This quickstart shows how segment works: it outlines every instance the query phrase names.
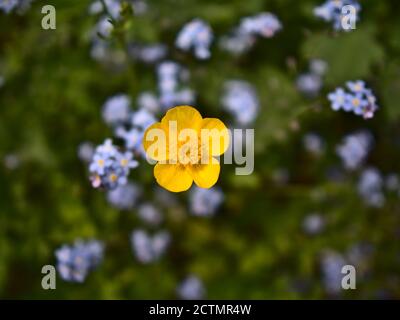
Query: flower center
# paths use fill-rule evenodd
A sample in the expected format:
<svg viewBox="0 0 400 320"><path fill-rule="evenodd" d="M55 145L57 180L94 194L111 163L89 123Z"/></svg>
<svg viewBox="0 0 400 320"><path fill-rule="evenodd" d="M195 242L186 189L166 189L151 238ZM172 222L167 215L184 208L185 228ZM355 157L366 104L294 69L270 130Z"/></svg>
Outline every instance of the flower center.
<svg viewBox="0 0 400 320"><path fill-rule="evenodd" d="M354 98L352 101L353 105L357 107L360 105L360 100L358 98Z"/></svg>

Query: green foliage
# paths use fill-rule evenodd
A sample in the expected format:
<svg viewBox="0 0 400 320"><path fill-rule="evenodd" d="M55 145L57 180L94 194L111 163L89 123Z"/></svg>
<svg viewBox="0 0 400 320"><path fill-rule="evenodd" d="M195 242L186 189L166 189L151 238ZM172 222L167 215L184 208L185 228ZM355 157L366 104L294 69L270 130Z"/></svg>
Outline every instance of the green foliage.
<svg viewBox="0 0 400 320"><path fill-rule="evenodd" d="M243 79L255 85L261 101L260 113L255 125L255 172L250 176L235 176L233 166L223 165L219 183L226 196L224 205L213 219L203 219L189 214L187 194L179 195L179 204L165 210L165 227L171 231L173 241L165 257L155 265L143 266L134 259L129 243L130 232L141 225L134 211L122 212L110 207L103 192L91 189L86 167L77 157L77 147L83 140L99 143L112 134L100 118L101 105L109 95L125 92L135 98L144 90L156 90L155 69L123 57L124 67L116 69L90 59L90 32L97 20L88 14L89 1L53 1L57 11L57 30L41 30L41 6L50 2L37 0L24 16L0 14L0 75L4 75L6 82L0 89L0 155L15 154L20 160L20 166L13 170L0 165L0 298L31 298L122 299L175 298L176 285L189 273L196 273L205 283L208 298L238 298L269 299L329 298L323 287L319 256L328 248L344 254L353 244L368 242L376 248L367 265L367 276L358 278L357 290L344 292L343 298L376 298L381 292L395 298L400 298L399 197L389 194L382 209L367 208L357 195L356 182L359 173L346 173L343 182L333 182L327 179L326 170L341 163L333 151L345 134L360 128L369 128L376 137L376 145L367 163L379 167L384 173L399 172L400 58L398 1L362 1L362 19L354 32L333 34L329 26L313 17L311 9L321 1L257 0L175 0L149 1L149 13L137 17L125 7L124 20L117 22L109 43L126 54L125 46L129 41L166 43L170 49L169 57L186 66L191 72L190 87L197 92L197 107L202 114L219 117L228 123L232 120L221 108L220 99L224 80ZM238 24L241 18L263 11L273 11L283 22L284 30L272 39L260 39L251 51L239 57L233 57L213 45L211 60L202 62L173 48L175 36L185 22L199 16L209 22L219 37ZM41 266L55 263L54 250L63 244L91 237L102 239L106 244L105 262L81 284L70 284L58 278L56 291L41 290ZM325 97L328 92L350 80L367 80L376 94L381 108L374 119L365 121L352 115L332 111ZM295 88L296 75L306 70L310 58L323 58L330 65L320 98L306 100ZM305 152L301 144L302 135L311 131L317 131L326 140L326 153L318 159ZM144 185L144 199L152 200L155 183L150 165L144 162L130 177ZM311 212L319 212L328 222L324 232L316 236L306 235L302 229L303 218ZM290 177L287 184L276 182L276 173L285 168Z"/></svg>

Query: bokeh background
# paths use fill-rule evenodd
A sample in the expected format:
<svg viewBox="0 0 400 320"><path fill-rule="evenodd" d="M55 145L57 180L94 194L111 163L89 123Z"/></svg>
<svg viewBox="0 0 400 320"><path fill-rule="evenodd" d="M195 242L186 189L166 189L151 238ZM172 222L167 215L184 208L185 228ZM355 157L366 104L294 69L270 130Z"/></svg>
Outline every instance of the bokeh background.
<svg viewBox="0 0 400 320"><path fill-rule="evenodd" d="M349 32L335 32L331 25L314 16L313 9L324 1L256 0L177 0L147 1L138 4L134 14L126 14L113 34L106 40L93 33L100 16L89 12L90 0L68 0L46 1L37 0L26 10L0 15L0 158L0 297L32 299L123 299L180 298L177 287L191 274L201 283L202 298L261 299L400 298L400 222L399 189L396 176L400 169L400 25L398 1L360 1L362 8L356 30ZM192 213L190 192L174 195L161 193L152 174L152 166L141 160L139 167L131 172L129 180L142 188L142 193L130 210L118 210L107 201L106 191L91 188L87 164L77 153L83 141L97 146L114 133L102 118L102 106L109 97L123 92L132 98L132 109L136 108L136 99L144 91L158 91L156 68L159 61L146 62L128 49L131 45L163 43L168 51L160 60L174 60L191 73L186 85L195 92L195 105L203 116L219 118L234 128L234 118L222 106L221 99L225 82L236 78L253 84L259 100L259 109L255 122L245 127L255 128L255 171L250 176L236 176L232 165L223 165L217 186L223 192L224 200L212 216L199 216ZM76 239L96 239L105 243L103 262L88 275L83 283L72 283L57 277L57 290L43 290L41 268L47 264L57 265L55 251L65 244L73 244ZM222 49L217 40L238 25L241 19L265 11L274 13L282 23L283 29L270 39L260 37L248 51L237 55ZM350 113L333 111L326 96L337 87L356 79L365 80L376 96L380 107L373 119L367 120ZM197 17L210 23L215 37L209 60L198 60L192 54L174 48L175 39L184 24ZM135 256L130 243L131 231L142 228L151 234L163 230L169 233L171 241L162 256L152 263L142 263ZM346 135L366 129L374 139L364 161L351 171L347 169L336 150ZM307 95L299 89L299 76L308 72L311 59L326 62L327 70L320 79L321 88ZM376 190L383 200L372 204L360 194L359 181L367 168L374 168L382 180ZM354 264L357 270L357 290L340 290L340 266L346 263ZM53 4L57 11L57 30L43 30L41 7L46 4ZM142 203L152 204L162 216L162 223L146 224L137 214ZM95 36L106 42L113 52L96 59L92 51Z"/></svg>

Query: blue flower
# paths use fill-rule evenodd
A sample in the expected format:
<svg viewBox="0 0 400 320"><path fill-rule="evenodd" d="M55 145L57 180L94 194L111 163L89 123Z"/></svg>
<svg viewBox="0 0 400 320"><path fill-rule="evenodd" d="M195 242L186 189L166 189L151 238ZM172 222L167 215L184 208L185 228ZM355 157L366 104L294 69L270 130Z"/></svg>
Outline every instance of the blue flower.
<svg viewBox="0 0 400 320"><path fill-rule="evenodd" d="M315 213L307 215L303 221L303 229L307 234L311 235L315 235L322 232L326 223L325 219L319 214L318 213Z"/></svg>
<svg viewBox="0 0 400 320"><path fill-rule="evenodd" d="M119 166L114 163L111 167L108 167L105 171L105 172L101 177L101 185L106 189L111 190L117 188L118 186L127 184L127 176L129 172L128 170L128 172L123 168Z"/></svg>
<svg viewBox="0 0 400 320"><path fill-rule="evenodd" d="M351 81L347 82L347 87L351 92L346 92L341 88L337 88L335 92L333 92L328 95L328 99L330 100L332 109L336 111L340 109L349 112L351 111L358 115L362 116L365 120L373 117L379 106L376 103L376 98L370 89L366 88L364 81L359 80L352 82Z"/></svg>
<svg viewBox="0 0 400 320"><path fill-rule="evenodd" d="M349 90L356 94L361 94L366 92L365 82L360 80L356 80L358 81L348 81L346 84Z"/></svg>
<svg viewBox="0 0 400 320"><path fill-rule="evenodd" d="M143 92L138 96L137 100L137 104L139 108L142 108L149 111L153 113L156 113L160 111L160 105L158 97L154 94L150 92Z"/></svg>
<svg viewBox="0 0 400 320"><path fill-rule="evenodd" d="M191 90L185 88L179 89L178 87L181 81L187 79L189 75L188 71L184 69L180 66L174 62L168 61L158 64L157 71L159 92L160 92L159 100L161 105L164 109L168 109L174 106L182 104L192 104L194 101L194 95Z"/></svg>
<svg viewBox="0 0 400 320"><path fill-rule="evenodd" d="M320 6L314 8L314 15L322 19L327 22L331 22L335 30L343 30L348 31L342 28L342 22L343 17L342 13L342 7L349 5L353 6L357 14L356 18L356 22L359 18L359 12L361 9L361 7L357 0L328 0Z"/></svg>
<svg viewBox="0 0 400 320"><path fill-rule="evenodd" d="M128 174L130 169L132 169L138 167L139 163L137 162L139 161L133 160L133 154L130 152L124 152L126 153L121 153L117 154L116 159L119 163L120 167Z"/></svg>
<svg viewBox="0 0 400 320"><path fill-rule="evenodd" d="M196 300L203 299L205 295L205 290L204 286L202 282L198 277L194 275L190 275L181 282L177 289L177 293L180 298L186 300Z"/></svg>
<svg viewBox="0 0 400 320"><path fill-rule="evenodd" d="M110 139L106 139L104 143L96 148L96 154L101 154L108 157L112 157L116 155L118 151L117 151L116 147L112 144L112 140Z"/></svg>
<svg viewBox="0 0 400 320"><path fill-rule="evenodd" d="M326 292L331 295L335 296L339 294L342 290L341 284L343 276L341 272L343 266L347 264L343 256L336 252L332 251L328 251L323 254L321 261L321 266L323 277L323 282Z"/></svg>
<svg viewBox="0 0 400 320"><path fill-rule="evenodd" d="M346 97L347 102L346 104L347 109L345 108L343 109L346 111L354 110L352 111L357 115L363 115L363 111L366 106L368 105L368 101L366 100L362 94L358 93L359 94L347 94Z"/></svg>
<svg viewBox="0 0 400 320"><path fill-rule="evenodd" d="M126 183L128 184L118 186L117 188L108 191L107 195L107 199L110 204L114 207L121 210L132 210L141 194L141 189L138 185L131 183Z"/></svg>
<svg viewBox="0 0 400 320"><path fill-rule="evenodd" d="M165 231L161 231L151 236L146 231L139 229L132 231L131 238L131 243L134 254L141 263L146 264L154 262L160 259L166 250L170 242L170 237L169 233Z"/></svg>
<svg viewBox="0 0 400 320"><path fill-rule="evenodd" d="M104 245L100 242L95 240L84 242L78 240L72 246L64 245L55 252L57 260L57 270L63 280L71 282L76 282L83 283L89 272L98 266L103 259Z"/></svg>
<svg viewBox="0 0 400 320"><path fill-rule="evenodd" d="M151 125L156 122L156 119L153 114L148 111L145 109L139 109L139 110L133 113L131 119L132 125L138 127L143 130L145 130Z"/></svg>
<svg viewBox="0 0 400 320"><path fill-rule="evenodd" d="M157 44L143 45L134 43L129 46L128 51L131 57L139 61L149 64L155 63L163 59L167 54L168 50L166 45L155 43Z"/></svg>
<svg viewBox="0 0 400 320"><path fill-rule="evenodd" d="M116 136L124 140L126 149L136 152L141 152L142 141L144 133L143 130L141 130L137 128L133 128L129 130L124 129L126 128L119 127L115 132Z"/></svg>
<svg viewBox="0 0 400 320"><path fill-rule="evenodd" d="M307 133L303 138L303 142L305 149L311 153L318 155L322 153L324 148L324 142L320 135L319 135L315 133Z"/></svg>
<svg viewBox="0 0 400 320"><path fill-rule="evenodd" d="M1 0L0 3L0 10L1 10L7 14L8 14L19 5L19 0Z"/></svg>
<svg viewBox="0 0 400 320"><path fill-rule="evenodd" d="M85 162L91 162L93 158L94 152L94 145L90 142L82 142L78 147L78 151L77 151L79 159Z"/></svg>
<svg viewBox="0 0 400 320"><path fill-rule="evenodd" d="M89 167L89 171L93 173L97 173L99 175L103 175L105 171L105 169L111 165L112 164L112 160L106 155L104 154L98 153L94 155L91 163Z"/></svg>
<svg viewBox="0 0 400 320"><path fill-rule="evenodd" d="M205 189L196 187L193 187L190 194L190 209L193 214L199 216L211 216L215 213L218 208L222 203L224 199L224 195L221 189L214 187L209 189Z"/></svg>
<svg viewBox="0 0 400 320"><path fill-rule="evenodd" d="M116 188L127 183L127 178L131 169L138 167L138 162L133 159L133 154L130 152L123 153L117 150L110 139L107 139L105 143L97 147L94 155L92 161L89 166L89 170L92 174L91 180L94 188L102 187L109 190Z"/></svg>
<svg viewBox="0 0 400 320"><path fill-rule="evenodd" d="M224 89L224 93L222 99L222 105L227 111L232 113L235 118L236 122L242 125L247 125L253 122L258 115L259 103L258 97L256 93L255 88L249 83L244 81L238 80L233 80L225 83Z"/></svg>
<svg viewBox="0 0 400 320"><path fill-rule="evenodd" d="M239 26L233 29L229 35L222 37L220 44L222 48L234 54L240 54L247 51L255 44L257 36L260 36L266 38L272 38L276 33L282 29L281 23L275 15L267 12L263 12L254 16L243 18Z"/></svg>
<svg viewBox="0 0 400 320"><path fill-rule="evenodd" d="M334 92L328 94L328 98L331 102L331 105L332 109L336 111L341 109L342 108L347 108L346 104L347 102L346 95L345 91L341 88L337 88Z"/></svg>
<svg viewBox="0 0 400 320"><path fill-rule="evenodd" d="M213 38L213 34L211 29L209 25L200 19L195 19L185 25L179 33L176 40L175 45L180 49L186 51L190 50L192 47L194 50L195 56L200 59L206 59L210 57L210 52L209 48L212 42Z"/></svg>
<svg viewBox="0 0 400 320"><path fill-rule="evenodd" d="M384 181L380 173L377 169L373 168L366 168L362 173L359 179L358 186L358 191L361 197L368 206L375 207L379 208L383 206L385 201L385 197L382 190L383 188Z"/></svg>
<svg viewBox="0 0 400 320"><path fill-rule="evenodd" d="M299 91L309 97L313 97L317 96L322 86L322 80L320 76L312 73L304 73L306 74L302 74L297 78L296 85Z"/></svg>
<svg viewBox="0 0 400 320"><path fill-rule="evenodd" d="M276 33L282 29L282 26L278 18L273 14L266 12L264 12L251 17L247 17L242 20L239 28L242 32L246 34L250 34L259 35L263 37L269 38L273 37Z"/></svg>
<svg viewBox="0 0 400 320"><path fill-rule="evenodd" d="M149 224L150 225L156 225L160 224L163 218L161 213L159 209L157 207L150 203L144 203L139 206L138 211L138 215L141 220Z"/></svg>
<svg viewBox="0 0 400 320"><path fill-rule="evenodd" d="M349 170L353 170L358 168L363 163L371 149L373 142L373 137L369 131L362 130L348 135L344 138L341 144L336 147L336 153L341 159L345 168Z"/></svg>
<svg viewBox="0 0 400 320"><path fill-rule="evenodd" d="M117 125L128 121L131 113L130 104L131 106L131 100L127 95L123 94L119 94L112 97L108 98L103 107L102 114L105 122L110 125Z"/></svg>

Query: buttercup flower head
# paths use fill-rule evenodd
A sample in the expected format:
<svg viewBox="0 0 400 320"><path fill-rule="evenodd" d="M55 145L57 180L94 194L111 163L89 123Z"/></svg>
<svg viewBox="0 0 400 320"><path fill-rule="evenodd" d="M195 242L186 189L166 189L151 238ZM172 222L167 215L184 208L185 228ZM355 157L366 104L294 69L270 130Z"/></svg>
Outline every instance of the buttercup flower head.
<svg viewBox="0 0 400 320"><path fill-rule="evenodd" d="M143 141L143 145L148 158L158 161L154 169L154 175L159 185L172 192L179 192L188 190L194 181L200 188L210 188L217 182L220 170L220 166L219 161L213 156L220 156L225 152L229 145L229 133L227 128L219 119L211 118L203 118L195 108L188 106L179 106L169 110L161 121L154 124L146 130Z"/></svg>

